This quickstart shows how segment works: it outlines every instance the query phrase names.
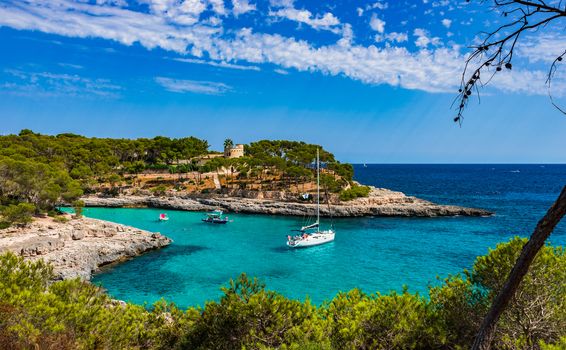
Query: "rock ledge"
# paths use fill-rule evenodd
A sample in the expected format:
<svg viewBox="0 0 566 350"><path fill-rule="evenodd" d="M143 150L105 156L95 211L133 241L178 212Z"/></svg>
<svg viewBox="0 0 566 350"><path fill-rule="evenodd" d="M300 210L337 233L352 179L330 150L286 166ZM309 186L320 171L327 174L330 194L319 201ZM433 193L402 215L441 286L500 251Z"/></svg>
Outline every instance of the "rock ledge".
<svg viewBox="0 0 566 350"><path fill-rule="evenodd" d="M193 211L206 211L220 208L228 212L300 216L312 214L315 210L315 204L286 199L284 194L263 192L254 198L223 195L194 195L170 194L159 197L148 195L126 195L112 198L91 196L83 198L85 205L95 207L151 207L169 209ZM335 217L389 216L408 217L469 216L489 216L493 214L487 210L448 205L441 205L386 189L372 187L370 194L367 198L360 198L347 202L343 202L331 205L331 214ZM329 217L330 213L327 205L321 205L321 215Z"/></svg>
<svg viewBox="0 0 566 350"><path fill-rule="evenodd" d="M92 274L101 266L111 263L121 261L140 255L147 251L163 247L171 243L170 239L158 233L153 233L127 226L89 218L73 219L66 223L54 223L51 218L41 218L23 228L11 228L0 230L0 252L11 251L29 260L43 259L53 265L56 279L65 279L79 277L85 280L90 280Z"/></svg>

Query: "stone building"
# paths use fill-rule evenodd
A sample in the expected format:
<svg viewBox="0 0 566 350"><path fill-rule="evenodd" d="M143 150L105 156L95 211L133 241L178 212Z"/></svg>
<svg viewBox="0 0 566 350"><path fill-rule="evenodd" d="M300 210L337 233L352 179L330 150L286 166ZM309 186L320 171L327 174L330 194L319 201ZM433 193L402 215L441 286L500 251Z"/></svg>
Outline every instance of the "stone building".
<svg viewBox="0 0 566 350"><path fill-rule="evenodd" d="M244 156L244 145L242 144L236 144L236 145L230 148L225 148L224 153L224 157L227 158L239 158Z"/></svg>

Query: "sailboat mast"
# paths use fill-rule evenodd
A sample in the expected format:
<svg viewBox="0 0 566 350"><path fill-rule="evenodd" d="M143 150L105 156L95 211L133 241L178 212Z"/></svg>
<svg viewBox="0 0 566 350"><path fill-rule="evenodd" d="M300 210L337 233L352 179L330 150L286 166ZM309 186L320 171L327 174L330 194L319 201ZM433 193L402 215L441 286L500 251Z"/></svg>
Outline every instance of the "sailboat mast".
<svg viewBox="0 0 566 350"><path fill-rule="evenodd" d="M320 167L319 154L319 150L317 147L317 223L321 222L320 221Z"/></svg>

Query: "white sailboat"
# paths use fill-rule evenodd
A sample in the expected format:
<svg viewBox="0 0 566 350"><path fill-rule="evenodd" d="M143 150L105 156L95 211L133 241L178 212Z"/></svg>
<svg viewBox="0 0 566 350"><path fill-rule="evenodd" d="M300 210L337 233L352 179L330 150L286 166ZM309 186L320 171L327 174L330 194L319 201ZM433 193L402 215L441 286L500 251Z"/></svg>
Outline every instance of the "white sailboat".
<svg viewBox="0 0 566 350"><path fill-rule="evenodd" d="M320 168L319 151L317 148L317 200L316 223L301 227L299 231L301 235L289 236L287 238L287 246L291 248L299 248L320 245L334 241L335 236L335 232L332 228L322 231L320 229Z"/></svg>

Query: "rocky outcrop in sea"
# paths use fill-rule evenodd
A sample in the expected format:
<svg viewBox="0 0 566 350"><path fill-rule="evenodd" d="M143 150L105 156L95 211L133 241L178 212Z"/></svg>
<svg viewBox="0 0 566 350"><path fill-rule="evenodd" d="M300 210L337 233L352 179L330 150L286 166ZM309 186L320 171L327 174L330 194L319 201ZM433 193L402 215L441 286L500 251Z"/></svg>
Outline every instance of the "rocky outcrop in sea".
<svg viewBox="0 0 566 350"><path fill-rule="evenodd" d="M129 259L151 250L163 247L171 243L170 239L158 233L154 233L127 226L89 218L73 219L65 223L54 222L51 218L39 218L29 225L21 228L9 228L0 230L0 252L11 251L29 260L42 259L54 266L55 279L65 279L79 277L85 280L90 280L93 272L104 265Z"/></svg>
<svg viewBox="0 0 566 350"><path fill-rule="evenodd" d="M106 197L90 196L82 198L86 205L96 207L151 207L169 209L193 211L205 211L217 209L221 209L228 212L299 216L310 215L315 212L316 206L313 202L301 202L294 197L290 198L285 193L271 192L248 191L247 193L202 195L169 193L163 196L141 195L124 195L116 197ZM395 191L372 187L369 196L346 202L334 203L330 206L320 204L321 216L348 217L375 216L422 217L455 216L488 216L493 214L487 210L448 205L440 205Z"/></svg>

